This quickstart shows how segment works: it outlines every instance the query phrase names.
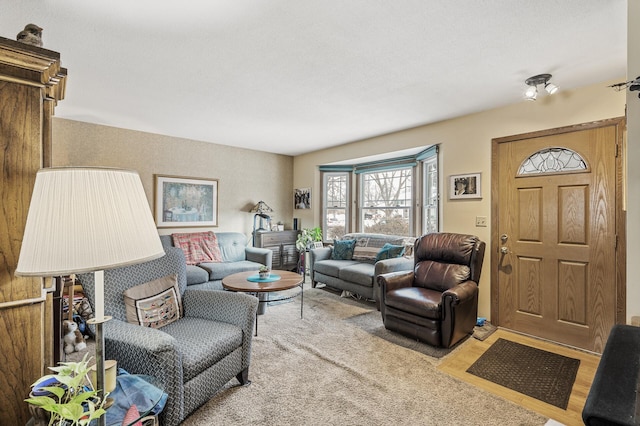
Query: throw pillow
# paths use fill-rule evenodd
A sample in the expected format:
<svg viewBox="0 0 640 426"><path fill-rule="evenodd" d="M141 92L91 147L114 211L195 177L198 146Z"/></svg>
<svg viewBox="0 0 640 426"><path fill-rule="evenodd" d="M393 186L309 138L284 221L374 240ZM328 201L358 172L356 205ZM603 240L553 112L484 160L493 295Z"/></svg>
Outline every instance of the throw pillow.
<svg viewBox="0 0 640 426"><path fill-rule="evenodd" d="M356 243L352 259L354 260L366 262L371 262L375 261L376 253L380 249L369 245L370 238L363 237L355 239Z"/></svg>
<svg viewBox="0 0 640 426"><path fill-rule="evenodd" d="M178 233L172 234L173 243L175 247L180 247L184 252L186 260L186 264L191 265L196 265L203 262L222 262L223 260L221 251L218 244L216 235L211 231L206 232L190 233Z"/></svg>
<svg viewBox="0 0 640 426"><path fill-rule="evenodd" d="M182 315L182 311L181 298L177 280L177 275L173 274L128 289L123 293L126 310L127 322L147 327L159 328L179 319Z"/></svg>
<svg viewBox="0 0 640 426"><path fill-rule="evenodd" d="M357 240L334 240L334 244L333 249L331 255L331 259L336 260L351 260L353 256L354 248Z"/></svg>
<svg viewBox="0 0 640 426"><path fill-rule="evenodd" d="M382 260L392 258L399 257L403 255L405 250L405 245L394 245L387 242L379 251L376 256L376 262Z"/></svg>

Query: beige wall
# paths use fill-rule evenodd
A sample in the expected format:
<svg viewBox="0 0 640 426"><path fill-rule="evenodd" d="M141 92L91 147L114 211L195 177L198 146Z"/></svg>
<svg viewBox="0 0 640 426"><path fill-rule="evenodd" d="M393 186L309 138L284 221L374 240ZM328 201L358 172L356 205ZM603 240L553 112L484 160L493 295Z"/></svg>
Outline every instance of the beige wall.
<svg viewBox="0 0 640 426"><path fill-rule="evenodd" d="M261 199L275 210L272 217L276 220L283 220L287 229L292 229L293 205L293 186L292 157L184 139L56 118L53 123L53 166L94 166L115 167L135 170L139 173L150 204L153 210L153 174L219 179L218 226L214 231L239 231L251 236L254 216L248 212ZM160 230L161 234L184 231L184 229L166 228ZM192 230L208 230L205 228L188 228Z"/></svg>
<svg viewBox="0 0 640 426"><path fill-rule="evenodd" d="M294 157L294 187L312 187L312 194L319 194L321 181L317 166L343 160L433 144L440 144L441 195L443 202L441 231L477 234L490 247L490 227L475 227L475 216L487 216L491 222L491 140L495 138L623 116L625 112L625 93L612 90L608 85L621 81L620 79L570 91L561 89L557 95L538 98L536 102L523 101L513 105L378 137L300 156ZM450 174L482 172L482 200L448 200L446 195L448 188L446 180ZM490 263L491 253L487 250L480 286L479 315L490 318ZM305 215L301 215L303 226L307 227L320 224L320 210L317 202ZM559 75L558 84L562 84Z"/></svg>

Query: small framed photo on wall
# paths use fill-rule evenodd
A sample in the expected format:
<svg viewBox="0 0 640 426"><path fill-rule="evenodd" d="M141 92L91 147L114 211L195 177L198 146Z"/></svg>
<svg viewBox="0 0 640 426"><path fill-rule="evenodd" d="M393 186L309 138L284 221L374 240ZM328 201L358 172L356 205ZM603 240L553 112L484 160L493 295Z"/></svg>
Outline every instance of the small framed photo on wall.
<svg viewBox="0 0 640 426"><path fill-rule="evenodd" d="M303 188L299 189L294 189L294 209L311 209L311 188Z"/></svg>
<svg viewBox="0 0 640 426"><path fill-rule="evenodd" d="M468 174L451 175L449 179L449 199L482 199L481 190L481 173L470 173Z"/></svg>

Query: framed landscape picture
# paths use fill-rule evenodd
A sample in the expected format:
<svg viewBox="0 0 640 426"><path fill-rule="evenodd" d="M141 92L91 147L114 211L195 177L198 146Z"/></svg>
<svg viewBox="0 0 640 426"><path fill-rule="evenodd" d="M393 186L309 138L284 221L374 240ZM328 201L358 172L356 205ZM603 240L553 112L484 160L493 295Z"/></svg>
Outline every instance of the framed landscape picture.
<svg viewBox="0 0 640 426"><path fill-rule="evenodd" d="M155 199L154 206L156 223L158 227L218 227L218 179L208 179L172 176L154 175L155 181Z"/></svg>
<svg viewBox="0 0 640 426"><path fill-rule="evenodd" d="M467 174L451 175L449 179L449 188L450 192L449 199L477 199L482 198L481 191L481 173L471 173Z"/></svg>

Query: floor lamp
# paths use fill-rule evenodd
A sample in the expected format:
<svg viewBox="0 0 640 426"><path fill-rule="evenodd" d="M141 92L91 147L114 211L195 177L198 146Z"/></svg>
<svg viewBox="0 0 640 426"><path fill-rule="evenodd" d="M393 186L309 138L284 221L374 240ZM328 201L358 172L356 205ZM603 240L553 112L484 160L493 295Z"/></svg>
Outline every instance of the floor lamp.
<svg viewBox="0 0 640 426"><path fill-rule="evenodd" d="M15 274L21 276L52 277L91 272L95 273L95 298L94 305L95 317L91 322L96 326L96 389L100 398L104 397L105 372L104 367L104 343L103 324L112 317L104 316L104 270L151 260L161 257L164 253L147 199L138 174L127 170L99 168L46 168L37 173L19 258ZM99 419L99 425L105 425L105 415Z"/></svg>

